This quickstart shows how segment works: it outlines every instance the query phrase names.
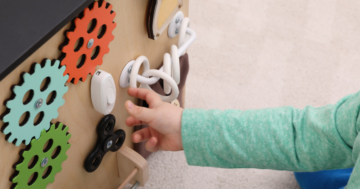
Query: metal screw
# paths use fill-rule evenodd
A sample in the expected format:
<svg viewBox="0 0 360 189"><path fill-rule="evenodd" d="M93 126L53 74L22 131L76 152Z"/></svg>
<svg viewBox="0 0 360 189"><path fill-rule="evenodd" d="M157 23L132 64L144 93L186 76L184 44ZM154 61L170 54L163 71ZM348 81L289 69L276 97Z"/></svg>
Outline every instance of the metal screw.
<svg viewBox="0 0 360 189"><path fill-rule="evenodd" d="M180 22L180 18L176 18L175 22L176 24Z"/></svg>
<svg viewBox="0 0 360 189"><path fill-rule="evenodd" d="M92 47L94 43L94 39L91 39L88 41L87 48L91 48Z"/></svg>
<svg viewBox="0 0 360 189"><path fill-rule="evenodd" d="M42 100L41 98L37 100L35 104L35 108L40 108L41 107L43 103L43 98Z"/></svg>
<svg viewBox="0 0 360 189"><path fill-rule="evenodd" d="M48 158L44 158L41 163L41 167L45 167L46 166L48 162Z"/></svg>
<svg viewBox="0 0 360 189"><path fill-rule="evenodd" d="M128 73L131 73L132 69L132 67L131 65L128 69Z"/></svg>
<svg viewBox="0 0 360 189"><path fill-rule="evenodd" d="M112 144L113 143L111 139L107 144L107 148L109 149L112 145Z"/></svg>
<svg viewBox="0 0 360 189"><path fill-rule="evenodd" d="M175 34L178 34L179 33L179 29L176 29Z"/></svg>

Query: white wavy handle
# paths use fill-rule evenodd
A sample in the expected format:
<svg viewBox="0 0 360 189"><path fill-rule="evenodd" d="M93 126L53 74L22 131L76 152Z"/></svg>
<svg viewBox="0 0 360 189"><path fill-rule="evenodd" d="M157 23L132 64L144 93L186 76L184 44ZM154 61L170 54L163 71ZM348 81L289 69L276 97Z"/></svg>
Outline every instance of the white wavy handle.
<svg viewBox="0 0 360 189"><path fill-rule="evenodd" d="M164 88L166 94L169 94L172 89L172 92L170 96L167 96L159 95L163 101L170 102L174 100L178 97L179 93L179 90L177 84L171 76L172 69L171 68L171 63L170 56L168 53L164 55L164 67L165 73L161 70L149 69L150 68L148 59L144 56L142 56L138 57L132 67L132 69L130 75L130 86L131 88L135 88L137 87L138 77L138 73L141 66L142 65L143 65L144 73L141 75L145 78L152 77L160 78L163 79L164 83L167 86L165 90ZM145 88L152 90L147 82L139 82L141 83L140 87ZM179 72L179 70L173 70L173 72Z"/></svg>
<svg viewBox="0 0 360 189"><path fill-rule="evenodd" d="M170 54L168 53L164 54L163 63L163 67L158 70L150 69L150 65L148 60L145 56L141 56L137 58L131 69L130 78L129 76L130 87L135 88L137 87L137 82L141 83L140 87L146 88L152 90L149 85L155 84L160 78L164 80L164 91L168 96L159 95L163 101L170 102L174 100L178 97L179 93L178 85L180 82L180 68L179 57L185 54L188 47L193 43L196 38L196 33L188 27L190 22L189 18L183 18L180 28L178 46L180 47L179 49L176 45L172 45ZM142 64L144 71L142 75L137 74ZM186 34L190 35L189 39L186 40Z"/></svg>

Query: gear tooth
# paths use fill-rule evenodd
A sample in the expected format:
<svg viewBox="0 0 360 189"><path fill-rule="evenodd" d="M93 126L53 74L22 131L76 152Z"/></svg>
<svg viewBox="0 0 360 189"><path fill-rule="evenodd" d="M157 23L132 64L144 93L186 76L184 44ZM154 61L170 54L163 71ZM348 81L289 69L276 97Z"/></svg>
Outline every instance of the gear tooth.
<svg viewBox="0 0 360 189"><path fill-rule="evenodd" d="M69 75L69 77L67 81L68 82L70 83L72 79ZM76 84L75 81L74 84Z"/></svg>
<svg viewBox="0 0 360 189"><path fill-rule="evenodd" d="M52 118L54 119L58 117L59 113L56 111L55 113L54 111ZM59 102L59 107L63 105L64 104L60 104L60 100Z"/></svg>
<svg viewBox="0 0 360 189"><path fill-rule="evenodd" d="M81 20L81 18L75 18L75 22L74 20L76 26L80 24L79 23ZM68 32L71 33L75 33L73 32Z"/></svg>
<svg viewBox="0 0 360 189"><path fill-rule="evenodd" d="M71 137L71 134L67 134L69 135L66 135L66 139L68 142ZM71 145L69 142L69 149Z"/></svg>
<svg viewBox="0 0 360 189"><path fill-rule="evenodd" d="M100 7L99 6L99 5L97 1L95 1L94 4L94 8ZM107 2L103 2L102 5L106 3Z"/></svg>
<svg viewBox="0 0 360 189"><path fill-rule="evenodd" d="M79 79L78 78L74 78L74 84L76 85L78 83Z"/></svg>
<svg viewBox="0 0 360 189"><path fill-rule="evenodd" d="M74 36L74 32L67 32L67 36L68 38L72 38ZM62 49L64 50L70 48L70 47L71 46L67 45ZM80 20L81 19L77 18L75 19L75 23L79 22Z"/></svg>
<svg viewBox="0 0 360 189"><path fill-rule="evenodd" d="M54 126L55 128L55 125L52 126L52 125L48 124L49 125L45 126L41 133L41 134L45 133L43 134L47 133L45 132L49 130L49 128L51 129L53 129ZM52 127L50 128L50 127L50 126ZM57 113L57 112L56 111L56 113Z"/></svg>
<svg viewBox="0 0 360 189"><path fill-rule="evenodd" d="M40 138L41 134L37 132L34 136L37 141L39 138Z"/></svg>
<svg viewBox="0 0 360 189"><path fill-rule="evenodd" d="M61 66L60 70L63 74L64 73L66 69L66 65L62 65L64 66Z"/></svg>
<svg viewBox="0 0 360 189"><path fill-rule="evenodd" d="M116 13L114 11L111 15L111 20L112 20L116 17ZM110 13L112 11L110 8Z"/></svg>
<svg viewBox="0 0 360 189"><path fill-rule="evenodd" d="M18 179L19 179L19 174L14 177L12 180L13 183L18 183ZM15 189L18 189L15 187ZM15 169L18 170L18 169ZM16 167L17 168L17 167Z"/></svg>
<svg viewBox="0 0 360 189"><path fill-rule="evenodd" d="M59 60L55 60L54 66L52 66L56 68L60 67L60 61Z"/></svg>
<svg viewBox="0 0 360 189"><path fill-rule="evenodd" d="M88 7L84 9L84 18L86 14L89 14L90 10ZM94 6L95 8L95 3ZM76 24L77 26L77 23Z"/></svg>
<svg viewBox="0 0 360 189"><path fill-rule="evenodd" d="M109 4L108 8L106 9L109 9L110 13L112 10L112 6L113 8L112 4ZM103 2L103 4L106 4L106 2ZM105 7L106 7L106 6L105 5Z"/></svg>
<svg viewBox="0 0 360 189"><path fill-rule="evenodd" d="M20 145L22 141L19 139L17 140L15 145L18 146Z"/></svg>
<svg viewBox="0 0 360 189"><path fill-rule="evenodd" d="M39 69L41 69L41 65L38 63L36 63L35 68L35 72Z"/></svg>
<svg viewBox="0 0 360 189"><path fill-rule="evenodd" d="M7 107L12 107L14 106L14 100L9 100L11 101L7 101L6 104ZM4 120L4 122L6 122L8 121L5 121L5 117ZM8 109L12 110L10 108ZM7 113L7 115L8 115L8 114Z"/></svg>
<svg viewBox="0 0 360 189"><path fill-rule="evenodd" d="M47 67L51 67L52 65L51 66L52 63L50 59L46 59L46 60L44 68Z"/></svg>
<svg viewBox="0 0 360 189"><path fill-rule="evenodd" d="M15 85L13 89L13 90L15 94L15 95L20 93L21 91L21 86L17 85ZM13 101L12 99L11 101ZM26 80L25 79L25 81L26 81ZM8 100L8 102L9 102L9 101Z"/></svg>
<svg viewBox="0 0 360 189"><path fill-rule="evenodd" d="M31 140L31 138L27 138L25 141L26 146L27 145L30 144Z"/></svg>
<svg viewBox="0 0 360 189"><path fill-rule="evenodd" d="M69 127L65 126L64 130L63 130L65 133L68 132Z"/></svg>
<svg viewBox="0 0 360 189"><path fill-rule="evenodd" d="M28 80L31 76L29 73L25 73L23 76L24 81Z"/></svg>
<svg viewBox="0 0 360 189"><path fill-rule="evenodd" d="M2 119L2 120L4 123L8 122L7 117L8 114L6 114ZM5 132L6 128L4 131ZM5 134L6 133L4 133L4 134Z"/></svg>
<svg viewBox="0 0 360 189"><path fill-rule="evenodd" d="M12 131L9 129L9 124L4 130L3 132L6 136L7 135ZM12 133L11 135L13 135ZM5 123L5 120L4 121ZM10 142L10 141L9 140L9 142ZM11 140L11 142L12 142L12 141Z"/></svg>
<svg viewBox="0 0 360 189"><path fill-rule="evenodd" d="M7 140L10 144L11 143L13 142L15 138L13 134L11 134Z"/></svg>
<svg viewBox="0 0 360 189"><path fill-rule="evenodd" d="M67 81L69 79L69 75L65 75L64 77L64 81Z"/></svg>
<svg viewBox="0 0 360 189"><path fill-rule="evenodd" d="M60 106L64 105L65 104L65 100L63 99L62 98L60 102L59 100L59 104L62 104ZM59 115L55 116L58 117L58 116ZM58 114L58 113L57 112L57 114Z"/></svg>

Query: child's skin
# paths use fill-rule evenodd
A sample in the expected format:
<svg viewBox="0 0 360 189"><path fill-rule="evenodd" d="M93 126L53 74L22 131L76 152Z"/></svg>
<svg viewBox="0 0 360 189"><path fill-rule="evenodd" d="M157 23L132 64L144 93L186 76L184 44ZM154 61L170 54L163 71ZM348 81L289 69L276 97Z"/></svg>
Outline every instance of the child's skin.
<svg viewBox="0 0 360 189"><path fill-rule="evenodd" d="M127 100L125 106L130 115L126 120L126 125L133 126L146 124L150 126L132 134L132 141L136 143L147 141L145 146L148 151L155 152L159 150L172 151L184 150L188 165L217 167L224 168L253 168L283 170L299 172L312 172L324 170L343 169L354 167L346 187L348 189L359 189L360 183L360 92L349 95L341 99L335 104L317 108L308 106L301 110L291 107L282 107L253 110L223 110L183 109L162 101L156 93L146 89L131 88L127 90L129 95L147 101L149 108L139 107ZM335 177L326 177L325 183L319 183L317 187L321 185L328 189L326 179L335 179Z"/></svg>
<svg viewBox="0 0 360 189"><path fill-rule="evenodd" d="M178 151L183 150L181 135L181 120L183 109L179 107L173 105L169 103L163 102L158 95L154 92L146 89L138 88L129 88L127 92L131 96L144 100L149 104L149 108L141 107L135 105L129 100L125 103L126 109L130 115L126 120L126 125L132 127L130 126L145 125L149 125L149 127L137 131L132 134L132 140L135 144L143 141L147 141L145 145L146 149L151 152L155 152L159 150L170 151Z"/></svg>

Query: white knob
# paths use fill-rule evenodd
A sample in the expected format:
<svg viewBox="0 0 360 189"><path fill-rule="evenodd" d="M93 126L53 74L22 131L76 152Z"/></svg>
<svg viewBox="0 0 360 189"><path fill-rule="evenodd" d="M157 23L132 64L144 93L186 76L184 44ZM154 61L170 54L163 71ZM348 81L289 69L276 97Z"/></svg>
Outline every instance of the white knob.
<svg viewBox="0 0 360 189"><path fill-rule="evenodd" d="M95 110L105 115L111 113L115 105L116 97L116 89L114 81L112 75L102 70L97 70L93 76L91 82L91 95L92 103L94 107Z"/></svg>
<svg viewBox="0 0 360 189"><path fill-rule="evenodd" d="M110 105L115 103L115 91L111 88L109 88L107 92L107 103Z"/></svg>

